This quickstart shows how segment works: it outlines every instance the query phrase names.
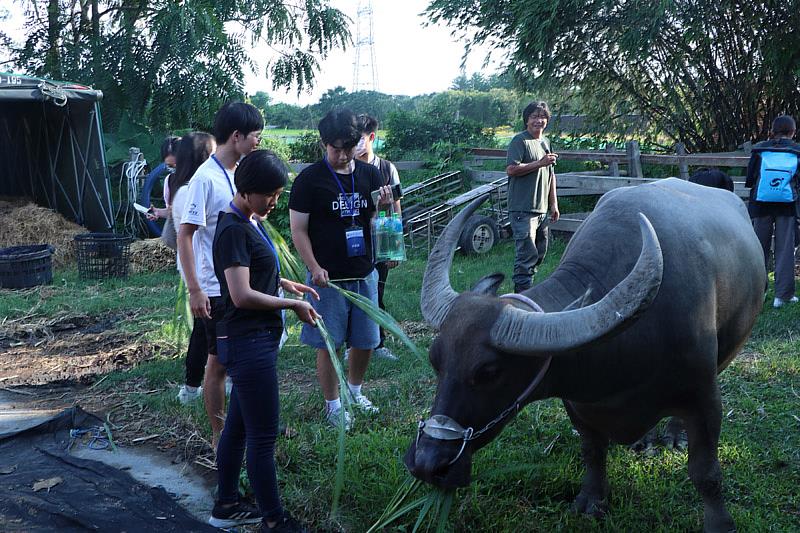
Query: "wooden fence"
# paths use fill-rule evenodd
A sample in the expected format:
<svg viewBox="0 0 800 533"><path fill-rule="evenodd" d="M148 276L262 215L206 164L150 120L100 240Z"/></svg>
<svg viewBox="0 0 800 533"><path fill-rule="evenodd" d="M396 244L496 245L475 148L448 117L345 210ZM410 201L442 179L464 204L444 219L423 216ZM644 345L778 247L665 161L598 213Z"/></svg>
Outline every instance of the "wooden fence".
<svg viewBox="0 0 800 533"><path fill-rule="evenodd" d="M642 164L674 166L678 167L678 177L688 180L691 167L713 167L746 168L750 159L749 143L745 145L745 150L737 152L687 154L683 144L676 144L675 154L642 154L637 141L628 141L625 151L619 150L612 144L607 144L604 150L572 150L558 151L559 160L590 162L598 162L607 166L607 170L583 172L558 173L558 196L569 196L593 194L601 194L617 187L645 183L654 180L643 175ZM504 171L481 171L480 167L487 161L506 159L506 149L495 149L475 148L470 150L470 157L467 163L471 170L472 179L479 182L491 182L506 175ZM749 189L744 187L743 178L734 179L735 193L744 198L748 197ZM624 172L620 167L625 166Z"/></svg>

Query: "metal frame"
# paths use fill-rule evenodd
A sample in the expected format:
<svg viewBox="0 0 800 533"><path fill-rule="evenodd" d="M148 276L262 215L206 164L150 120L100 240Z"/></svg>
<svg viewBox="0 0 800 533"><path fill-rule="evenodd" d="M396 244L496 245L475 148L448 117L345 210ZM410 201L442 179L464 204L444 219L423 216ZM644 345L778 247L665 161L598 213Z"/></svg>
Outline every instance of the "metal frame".
<svg viewBox="0 0 800 533"><path fill-rule="evenodd" d="M36 202L58 211L78 223L96 231L108 231L114 227L113 209L110 188L110 180L104 154L103 135L98 102L89 98L65 98L62 105L57 104L44 90L32 91L27 86L18 98L12 97L3 107L7 112L0 111L0 141L5 145L2 150L8 157L6 183L0 184L0 194L10 194L14 196L29 196ZM22 173L28 174L20 179Z"/></svg>

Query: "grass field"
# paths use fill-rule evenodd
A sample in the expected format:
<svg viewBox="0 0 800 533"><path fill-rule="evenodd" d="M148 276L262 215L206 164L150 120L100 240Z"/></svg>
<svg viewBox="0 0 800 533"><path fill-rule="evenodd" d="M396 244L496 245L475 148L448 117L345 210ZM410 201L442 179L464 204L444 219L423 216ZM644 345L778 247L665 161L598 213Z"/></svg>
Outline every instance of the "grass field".
<svg viewBox="0 0 800 533"><path fill-rule="evenodd" d="M685 451L662 451L652 456L637 454L620 445L611 449L608 464L612 493L610 513L602 522L572 514L568 507L579 489L582 472L578 440L559 401L547 400L526 407L495 441L474 456L474 484L457 492L450 520L451 531L700 531L703 506L687 475ZM407 474L400 459L414 436L418 418L428 416L435 387L434 375L426 361L419 361L397 342L390 346L402 358L397 362L374 360L370 366L365 392L382 411L376 416L359 415L347 438L345 480L340 517L329 519L338 434L323 423L321 394L316 384L313 351L298 344L296 326L280 358L282 419L298 432L293 438L279 440L277 454L279 480L287 509L320 530L364 531L376 520ZM800 305L774 310L767 305L743 354L722 374L723 420L720 451L727 503L740 532L797 531L800 525ZM133 276L126 281L91 283L79 281L73 273L57 273L53 286L21 293L0 290L0 316L45 316L76 309L94 315L122 309L140 310L137 320L118 327L139 332L160 348L160 356L134 369L109 376L99 387L115 387L125 380L145 378L152 389L164 389L164 393L141 395L140 404L169 420L187 421L209 434L200 405L182 406L174 399L176 390L165 383L180 383L183 372L182 355L169 338L167 324L172 313L177 277L171 273ZM412 331L422 320L417 302L425 260L416 256L390 274L386 297L389 311ZM454 289L463 291L485 274L497 271L510 275L514 250L506 241L486 256L467 258L457 255L451 274ZM554 243L541 275L553 269L563 251L563 243ZM409 516L387 531L411 531L417 516ZM432 336L418 333L411 336L426 350ZM508 279L501 290L511 290Z"/></svg>

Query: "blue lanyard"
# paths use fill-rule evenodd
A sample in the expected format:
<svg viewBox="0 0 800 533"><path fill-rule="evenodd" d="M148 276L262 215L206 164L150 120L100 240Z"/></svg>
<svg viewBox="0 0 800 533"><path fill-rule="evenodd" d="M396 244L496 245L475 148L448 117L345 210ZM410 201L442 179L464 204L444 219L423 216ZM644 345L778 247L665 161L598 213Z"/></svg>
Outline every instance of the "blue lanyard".
<svg viewBox="0 0 800 533"><path fill-rule="evenodd" d="M352 214L355 210L355 191L354 172L350 172L352 191L349 204L346 201L346 194L342 184L339 179L337 174L332 167L326 157L323 159L334 180L342 193L342 198L351 214L351 218L353 224L355 225L355 215Z"/></svg>
<svg viewBox="0 0 800 533"><path fill-rule="evenodd" d="M231 183L230 178L225 168L218 159L214 153L210 157L213 159L223 172L224 174L232 196L235 196L235 192Z"/></svg>
<svg viewBox="0 0 800 533"><path fill-rule="evenodd" d="M261 224L251 219L248 222L255 226L262 239L269 247L273 253L276 261L278 276L280 278L281 267L278 253L273 243L266 232L266 231ZM235 214L245 221L249 220L244 215L235 205L232 201L228 203Z"/></svg>

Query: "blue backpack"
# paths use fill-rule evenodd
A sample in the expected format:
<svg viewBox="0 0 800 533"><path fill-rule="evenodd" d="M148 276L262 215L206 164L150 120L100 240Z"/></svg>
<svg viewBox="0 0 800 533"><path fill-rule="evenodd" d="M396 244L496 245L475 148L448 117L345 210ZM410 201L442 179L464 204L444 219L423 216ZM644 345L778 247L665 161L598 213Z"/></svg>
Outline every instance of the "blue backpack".
<svg viewBox="0 0 800 533"><path fill-rule="evenodd" d="M794 182L794 176L798 168L798 157L795 153L786 151L772 151L766 150L760 153L761 159L760 177L758 181L755 199L762 202L769 202L790 203L796 200Z"/></svg>

